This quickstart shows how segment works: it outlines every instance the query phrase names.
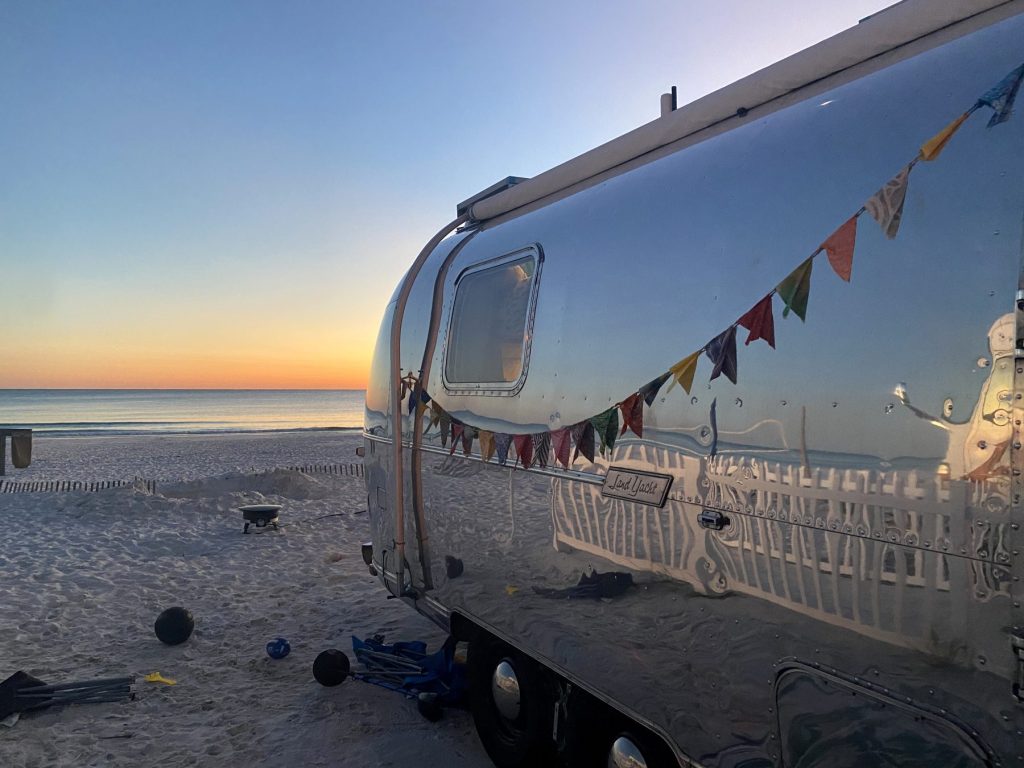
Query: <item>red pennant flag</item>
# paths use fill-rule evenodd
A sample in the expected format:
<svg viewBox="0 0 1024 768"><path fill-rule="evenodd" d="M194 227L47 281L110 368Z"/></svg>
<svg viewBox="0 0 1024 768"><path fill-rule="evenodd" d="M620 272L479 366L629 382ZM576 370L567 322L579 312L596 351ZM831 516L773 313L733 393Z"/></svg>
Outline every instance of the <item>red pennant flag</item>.
<svg viewBox="0 0 1024 768"><path fill-rule="evenodd" d="M639 393L635 393L621 403L619 407L622 413L623 423L619 436L625 434L627 428L632 430L638 437L642 437L643 429L643 396Z"/></svg>
<svg viewBox="0 0 1024 768"><path fill-rule="evenodd" d="M452 423L452 442L449 455L453 455L462 435L465 428L464 424L458 423Z"/></svg>
<svg viewBox="0 0 1024 768"><path fill-rule="evenodd" d="M857 226L857 216L853 216L834 232L821 246L827 253L830 264L838 276L847 282L851 280L852 263L855 245Z"/></svg>
<svg viewBox="0 0 1024 768"><path fill-rule="evenodd" d="M556 461L560 463L568 470L570 462L571 440L571 432L569 428L563 428L556 431L551 434L551 443L553 448Z"/></svg>
<svg viewBox="0 0 1024 768"><path fill-rule="evenodd" d="M533 442L531 433L522 435L514 435L513 440L517 455L517 463L521 463L524 468L529 468L532 462L533 452Z"/></svg>
<svg viewBox="0 0 1024 768"><path fill-rule="evenodd" d="M759 339L764 339L774 350L775 346L774 323L772 305L772 294L768 294L738 320L738 324L750 331L745 343L747 345Z"/></svg>

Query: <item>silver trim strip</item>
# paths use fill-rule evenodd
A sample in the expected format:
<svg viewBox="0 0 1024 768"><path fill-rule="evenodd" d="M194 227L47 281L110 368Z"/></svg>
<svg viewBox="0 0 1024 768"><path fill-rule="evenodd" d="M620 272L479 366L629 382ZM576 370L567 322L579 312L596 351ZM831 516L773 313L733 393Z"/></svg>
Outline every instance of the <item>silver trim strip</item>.
<svg viewBox="0 0 1024 768"><path fill-rule="evenodd" d="M526 472L565 479L571 479L590 484L602 485L604 481L603 476L598 476L591 473L571 469L567 470L533 467L526 469L519 467L507 465L503 466L494 461L484 462L493 467L513 471ZM444 456L453 455L446 449L420 445L416 448L423 452ZM363 432L363 438L379 443L391 444L391 439ZM459 455L459 458L480 462L480 457L476 455L467 457ZM404 448L412 449L412 442L403 440L402 444Z"/></svg>

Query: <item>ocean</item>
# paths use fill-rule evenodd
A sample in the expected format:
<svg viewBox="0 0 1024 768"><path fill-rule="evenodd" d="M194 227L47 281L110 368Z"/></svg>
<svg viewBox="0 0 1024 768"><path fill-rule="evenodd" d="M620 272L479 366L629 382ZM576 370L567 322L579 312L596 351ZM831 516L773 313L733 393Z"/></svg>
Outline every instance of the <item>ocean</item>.
<svg viewBox="0 0 1024 768"><path fill-rule="evenodd" d="M0 389L0 427L31 428L41 434L56 436L88 436L109 435L286 431L360 428L363 423L365 390L142 390Z"/></svg>

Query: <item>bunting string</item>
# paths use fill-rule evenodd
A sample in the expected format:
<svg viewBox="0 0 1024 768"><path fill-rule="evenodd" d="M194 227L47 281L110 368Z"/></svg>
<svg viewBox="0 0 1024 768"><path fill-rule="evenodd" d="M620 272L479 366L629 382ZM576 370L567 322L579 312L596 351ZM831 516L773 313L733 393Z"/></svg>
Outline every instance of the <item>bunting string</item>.
<svg viewBox="0 0 1024 768"><path fill-rule="evenodd" d="M761 340L776 349L773 301L776 294L783 303L783 318L792 313L806 323L814 260L824 252L834 273L847 284L851 281L858 220L867 212L889 240L898 237L911 172L919 162L934 162L949 144L956 133L972 114L985 107L992 109L987 129L1009 120L1024 76L1024 63L988 90L966 111L921 145L917 154L765 296L721 333L603 412L566 427L534 433L509 434L478 429L448 414L423 388L417 377L410 373L400 379L400 400L408 399L408 413L427 415L425 432L437 427L443 448L451 438L450 455L460 446L467 457L471 455L474 440L478 441L481 460L507 467L510 449L516 450L514 466L546 468L550 464L568 469L580 455L593 463L597 454L611 456L616 440L630 431L642 439L644 426L644 406L651 407L667 381L670 392L677 384L690 394L700 358L705 355L712 364L711 382L723 374L734 384L738 383L737 328L748 330L744 345ZM712 433L709 457L718 453L717 398L712 402L709 415Z"/></svg>

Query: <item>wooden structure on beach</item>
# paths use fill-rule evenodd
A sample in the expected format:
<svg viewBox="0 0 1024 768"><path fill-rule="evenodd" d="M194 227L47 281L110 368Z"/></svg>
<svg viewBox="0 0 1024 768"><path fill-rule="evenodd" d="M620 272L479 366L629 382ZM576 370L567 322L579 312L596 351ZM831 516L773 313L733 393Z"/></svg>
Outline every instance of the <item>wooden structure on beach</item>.
<svg viewBox="0 0 1024 768"><path fill-rule="evenodd" d="M12 445L12 457L15 468L22 468L27 467L31 460L31 448L32 430L17 428L0 428L0 476L6 475L6 445L9 437Z"/></svg>

